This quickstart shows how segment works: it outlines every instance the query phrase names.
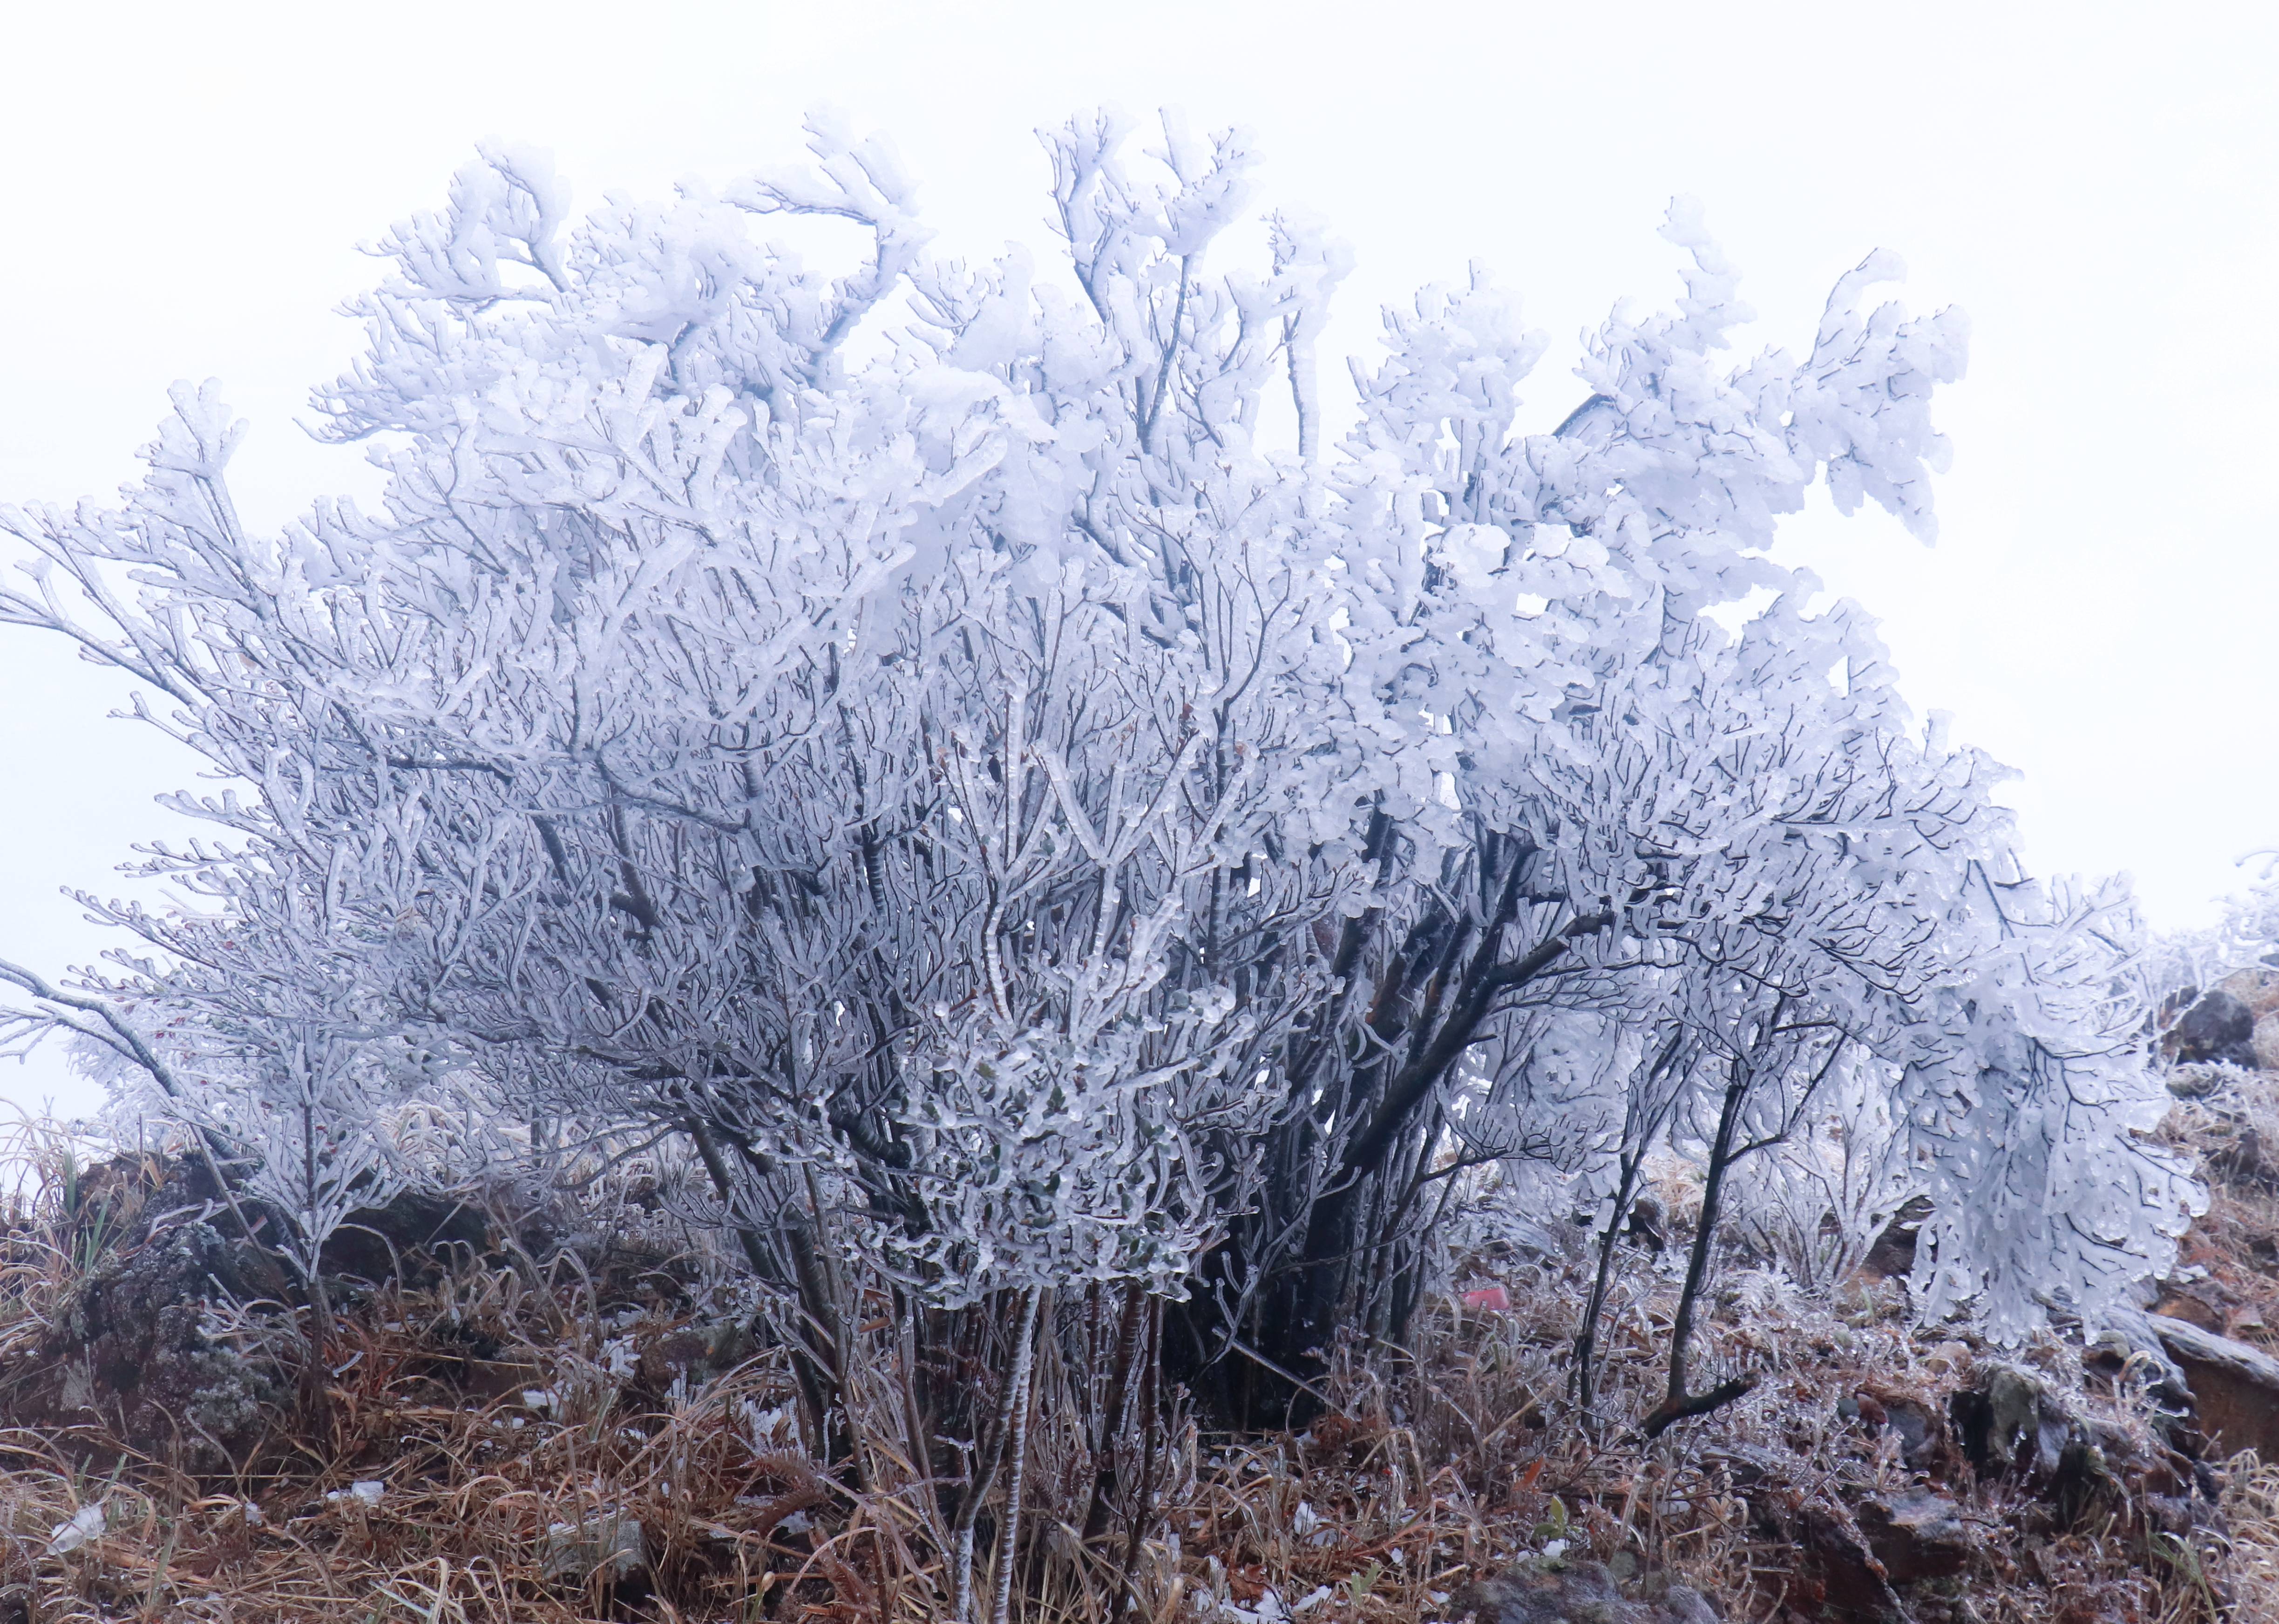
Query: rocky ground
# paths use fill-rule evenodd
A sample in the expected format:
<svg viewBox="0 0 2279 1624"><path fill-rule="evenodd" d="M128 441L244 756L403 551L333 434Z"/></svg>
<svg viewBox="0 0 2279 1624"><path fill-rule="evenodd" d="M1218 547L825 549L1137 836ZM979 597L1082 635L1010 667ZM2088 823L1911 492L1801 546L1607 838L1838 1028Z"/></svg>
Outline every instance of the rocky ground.
<svg viewBox="0 0 2279 1624"><path fill-rule="evenodd" d="M1585 1428L1569 1408L1564 1359L1588 1259L1554 1246L1482 1249L1407 1368L1344 1358L1305 1432L1232 1440L1176 1428L1154 1492L1164 1520L1135 1557L1140 1618L1261 1624L1483 1619L1497 1624L1698 1624L1705 1619L1939 1624L2279 1619L2279 974L2252 974L2192 1002L2170 1033L2175 1105L2163 1134L2204 1168L2212 1199L2175 1273L2091 1343L2060 1330L2010 1351L1910 1315L1903 1226L1830 1302L1734 1260L1726 1269L1705 1364L1757 1378L1745 1399L1646 1444L1623 1420L1650 1408L1665 1351L1672 1281L1640 1249L1611 1304L1601 1426ZM719 1620L937 1617L940 1570L917 1488L847 1489L818 1476L798 1453L789 1378L754 1339L748 1310L633 1188L571 1212L546 1203L402 1201L336 1248L332 1378L316 1393L272 1300L290 1294L269 1254L232 1234L197 1164L130 1158L78 1172L50 1144L43 1194L12 1223L0 1296L0 1620ZM1089 1468L1049 1424L1036 1443L1030 1619L1114 1617L1098 1559L1074 1541ZM1682 1229L1684 1190L1663 1192Z"/></svg>

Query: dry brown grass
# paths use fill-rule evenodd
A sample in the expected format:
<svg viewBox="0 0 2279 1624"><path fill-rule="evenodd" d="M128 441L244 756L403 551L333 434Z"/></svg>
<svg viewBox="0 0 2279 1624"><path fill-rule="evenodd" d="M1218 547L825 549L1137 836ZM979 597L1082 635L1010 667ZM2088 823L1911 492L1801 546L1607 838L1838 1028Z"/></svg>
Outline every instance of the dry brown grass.
<svg viewBox="0 0 2279 1624"><path fill-rule="evenodd" d="M657 1259L649 1236L645 1282L563 1261L468 1261L420 1287L394 1286L344 1305L323 1413L289 1413L229 1472L193 1474L162 1449L133 1450L102 1418L0 1434L0 1586L29 1586L44 1624L138 1620L476 1621L937 1620L948 1591L935 1488L910 1463L898 1331L882 1312L859 1332L861 1490L824 1477L801 1451L791 1374L774 1351L676 1374L673 1352L728 1316L702 1305L710 1258ZM1089 1550L1076 1537L1094 1465L1063 1384L1078 1379L1048 1351L1040 1366L1018 1617L1041 1624L1104 1624L1118 1616L1124 1557L1132 1558L1125 1622L1271 1616L1268 1592L1309 1624L1444 1619L1462 1586L1558 1542L1643 1580L1666 1574L1723 1597L1730 1619L1772 1620L1796 1594L1797 1548L1767 1526L1767 1505L1831 1507L1919 1481L1891 1436L1838 1411L1851 1395L1910 1396L1938 1412L1984 1351L1907 1325L1893 1284L1859 1283L1831 1305L1806 1302L1769 1274L1731 1274L1700 1358L1706 1379L1746 1368L1761 1381L1743 1402L1643 1444L1623 1425L1657 1398L1672 1295L1668 1278L1635 1256L1609 1306L1598 1438L1569 1410L1565 1358L1582 1285L1582 1258L1502 1256L1492 1267L1515 1307L1485 1313L1446 1302L1408 1351L1346 1346L1324 1387L1324 1412L1301 1433L1236 1439L1203 1437L1172 1401L1151 1475L1147 1539L1129 1549L1121 1528ZM1954 1459L1932 1466L1982 1536L1984 1562L1953 1593L1914 1597L1922 1623L2279 1619L2279 1475L2247 1459L2227 1476L2228 1538L2201 1533L2166 1545L2125 1510L2066 1528L2030 1493L1973 1481ZM128 1231L157 1171L114 1170L70 1188L52 1166L0 1258L0 1372L18 1382L106 1246ZM2074 1350L2052 1338L2023 1357L2116 1434L2145 1432L2143 1396L2085 1374ZM214 1329L249 1358L290 1364L297 1346L285 1316L250 1305ZM74 1551L48 1555L52 1530L100 1503L105 1530ZM604 1557L612 1528L638 1528L643 1562L620 1580ZM1080 1306L1064 1304L1063 1335L1085 1335ZM384 1484L376 1505L351 1487Z"/></svg>
<svg viewBox="0 0 2279 1624"><path fill-rule="evenodd" d="M2162 1308L2266 1350L2279 1353L2279 1074L2187 1067L2210 1093L2179 1102L2163 1129L2169 1144L2193 1158L2209 1189L2209 1211L2196 1224L2185 1244L2183 1264L2206 1271L2205 1280L2187 1282L2169 1294Z"/></svg>

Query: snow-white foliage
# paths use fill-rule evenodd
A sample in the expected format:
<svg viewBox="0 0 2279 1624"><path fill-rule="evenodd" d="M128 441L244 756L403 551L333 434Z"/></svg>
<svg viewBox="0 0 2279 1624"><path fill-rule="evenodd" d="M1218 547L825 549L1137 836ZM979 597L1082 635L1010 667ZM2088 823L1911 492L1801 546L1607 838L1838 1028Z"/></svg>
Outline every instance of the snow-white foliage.
<svg viewBox="0 0 2279 1624"><path fill-rule="evenodd" d="M1799 1284L1822 1291L1838 1286L1853 1274L1919 1187L1908 1153L1908 1123L1898 1111L1891 1072L1879 1065L1854 1061L1832 1075L1812 1110L1801 1113L1789 1135L1736 1166L1731 1215L1736 1234L1753 1251L1775 1260Z"/></svg>
<svg viewBox="0 0 2279 1624"><path fill-rule="evenodd" d="M2173 1018L2194 999L2237 971L2279 966L2279 851L2257 851L2240 860L2252 872L2248 888L2224 899L2219 921L2201 929L2166 933L2156 939L2147 958L2152 992L2164 1002L2164 1012Z"/></svg>
<svg viewBox="0 0 2279 1624"><path fill-rule="evenodd" d="M2166 1086L2148 1086L2141 927L2122 887L2039 886L1979 869L1950 906L1947 929L1970 929L1985 941L1962 976L1939 989L1929 1029L1939 1031L1914 1068L1932 1079L1941 1106L1917 1128L1916 1144L1933 1167L1936 1209L1919 1238L1915 1279L1929 1314L1969 1301L1997 1329L2018 1330L2057 1305L2091 1322L2131 1281L2165 1271L2189 1215L2204 1209L2202 1195L2172 1160L2145 1155L2141 1144L2167 1111Z"/></svg>
<svg viewBox="0 0 2279 1624"><path fill-rule="evenodd" d="M373 1075L374 1061L336 1031L317 1028L291 1033L253 1062L251 1076L217 1066L193 1093L185 1113L196 1126L211 1128L254 1160L245 1189L291 1224L281 1243L303 1280L317 1279L322 1246L357 1210L385 1205L403 1186L387 1128L388 1086Z"/></svg>
<svg viewBox="0 0 2279 1624"><path fill-rule="evenodd" d="M2009 1331L2163 1261L2188 1190L2137 1137L2160 1093L2134 1043L2127 956L2078 904L2015 884L1988 763L1915 729L1863 617L1767 550L1817 479L1846 512L1869 499L1930 535L1931 391L1962 370L1964 325L1869 297L1899 266L1879 253L1839 281L1807 351L1720 358L1747 312L1694 206L1674 204L1663 233L1689 259L1674 313L1616 312L1586 343L1581 405L1530 433L1519 387L1545 349L1484 272L1386 314L1383 358L1353 363L1360 413L1341 441L1323 435L1313 349L1345 250L1283 215L1248 267L1220 239L1251 215L1243 142L1178 132L1136 163L1114 120L1084 118L1046 135L1060 253L973 266L929 258L910 181L884 142L816 125L813 165L573 218L542 159L487 148L448 201L380 239L388 279L357 303L369 348L316 402L332 437L368 442L389 483L380 512L325 501L273 537L242 527L224 473L241 432L212 389L184 390L121 509L8 511L30 574L0 619L60 628L165 697L154 713L234 788L174 803L226 843L155 849L150 866L201 911L110 910L156 954L93 992L215 1034L303 1029L321 983L353 986L355 1019L294 1040L289 1064L216 1067L204 1083L249 1102L211 1120L284 1160L265 1101L322 1097L335 1190L377 1175L336 1113L370 1044L442 1058L393 1097L582 1128L687 1131L745 1222L764 1225L771 1191L822 1189L868 1257L945 1304L1002 1289L1129 1278L1178 1297L1221 1241L1227 1324L1260 1323L1278 1257L1377 1257L1449 1158L1545 1153L1582 1170L1622 1136L1627 1089L1660 1089L1645 1119L1684 1145L1740 1074L1744 1135L1770 1146L1844 1101L1904 1128L1912 1176L1940 1204L1927 1276L1938 1305L1970 1297ZM821 273L762 234L782 215L844 230L848 266ZM1321 1304L1298 1305L1289 1335L1317 1338Z"/></svg>

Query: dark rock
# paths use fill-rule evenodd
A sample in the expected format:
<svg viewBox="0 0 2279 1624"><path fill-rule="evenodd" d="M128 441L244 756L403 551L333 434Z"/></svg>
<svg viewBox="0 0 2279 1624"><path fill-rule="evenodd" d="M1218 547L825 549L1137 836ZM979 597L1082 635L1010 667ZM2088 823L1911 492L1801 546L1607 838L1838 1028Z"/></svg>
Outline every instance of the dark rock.
<svg viewBox="0 0 2279 1624"><path fill-rule="evenodd" d="M689 1391L728 1373L754 1356L760 1349L745 1323L733 1320L705 1327L684 1327L664 1331L637 1343L636 1371L638 1381L647 1393L663 1399L679 1381Z"/></svg>
<svg viewBox="0 0 2279 1624"><path fill-rule="evenodd" d="M1451 1600L1452 1617L1477 1620L1477 1624L1717 1624L1722 1614L1700 1593L1684 1585L1671 1585L1655 1599L1624 1597L1607 1567L1595 1562L1529 1564L1462 1588Z"/></svg>
<svg viewBox="0 0 2279 1624"><path fill-rule="evenodd" d="M1669 1224L1667 1213L1661 1201L1650 1192L1641 1192L1633 1200L1627 1228L1630 1235L1658 1256L1666 1247Z"/></svg>
<svg viewBox="0 0 2279 1624"><path fill-rule="evenodd" d="M1842 1506L1823 1499L1824 1486L1796 1478L1793 1461L1756 1448L1719 1451L1726 1475L1748 1505L1753 1530L1767 1545L1788 1553L1790 1559L1782 1576L1789 1617L1838 1624L1906 1624L1907 1614L1882 1563Z"/></svg>
<svg viewBox="0 0 2279 1624"><path fill-rule="evenodd" d="M2164 1045L2178 1063L2219 1062L2252 1068L2256 1063L2252 1044L2256 1017L2249 1004L2234 994L2220 988L2205 995L2187 1010L2164 1040Z"/></svg>
<svg viewBox="0 0 2279 1624"><path fill-rule="evenodd" d="M243 1242L229 1243L209 1221L176 1223L127 1254L111 1256L87 1277L44 1340L35 1368L23 1374L16 1408L26 1419L44 1418L65 1426L98 1416L130 1444L200 1472L234 1469L258 1444L289 1389L291 1377L270 1361L249 1356L210 1335L209 1304L223 1292L242 1301L273 1295L275 1262Z"/></svg>
<svg viewBox="0 0 2279 1624"><path fill-rule="evenodd" d="M1879 1235L1862 1261L1861 1271L1887 1279L1904 1280L1912 1274L1921 1228L1932 1213L1932 1205L1927 1197L1916 1197L1904 1204Z"/></svg>
<svg viewBox="0 0 2279 1624"><path fill-rule="evenodd" d="M2093 1364L2102 1356L2107 1374L2117 1375L2133 1366L2142 1370L2153 1396L2175 1413L2188 1411L2194 1401L2190 1384L2180 1365L2170 1356L2146 1313L2134 1307L2115 1305L2104 1312L2099 1336L2091 1350Z"/></svg>
<svg viewBox="0 0 2279 1624"><path fill-rule="evenodd" d="M1950 1435L1945 1416L1931 1402L1891 1388L1875 1387L1860 1389L1853 1401L1862 1420L1893 1435L1898 1440L1904 1462L1916 1471L1927 1468L1949 1447Z"/></svg>
<svg viewBox="0 0 2279 1624"><path fill-rule="evenodd" d="M1905 1491L1889 1496L1865 1499L1853 1509L1856 1521L1891 1583L1899 1586L1962 1573L1976 1551L1976 1543L1954 1501L1928 1491Z"/></svg>
<svg viewBox="0 0 2279 1624"><path fill-rule="evenodd" d="M2060 1526L2076 1525L2098 1508L2116 1509L2130 1497L2124 1470L2140 1466L2129 1439L2107 1426L2083 1420L2040 1379L2012 1366L1987 1365L1950 1402L1950 1412L1963 1454L1979 1477L2005 1477L2035 1492L2052 1505Z"/></svg>
<svg viewBox="0 0 2279 1624"><path fill-rule="evenodd" d="M463 1258L485 1257L492 1249L491 1227L480 1212L457 1199L405 1191L380 1208L357 1211L325 1243L321 1262L325 1273L377 1283L397 1278L415 1285L428 1282L447 1270L455 1254Z"/></svg>
<svg viewBox="0 0 2279 1624"><path fill-rule="evenodd" d="M2191 1389L2198 1429L2216 1443L2220 1455L2253 1447L2266 1459L2279 1459L2279 1359L2191 1321L2157 1314L2145 1316L2150 1326L2182 1369Z"/></svg>

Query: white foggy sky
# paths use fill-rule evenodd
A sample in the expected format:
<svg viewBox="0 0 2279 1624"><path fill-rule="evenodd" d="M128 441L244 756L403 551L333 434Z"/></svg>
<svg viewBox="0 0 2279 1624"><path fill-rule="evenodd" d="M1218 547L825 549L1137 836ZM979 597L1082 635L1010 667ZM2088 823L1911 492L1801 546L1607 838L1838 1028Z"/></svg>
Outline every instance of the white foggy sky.
<svg viewBox="0 0 2279 1624"><path fill-rule="evenodd" d="M833 104L897 141L946 250L981 258L1016 236L1047 251L1037 126L1098 103L1250 128L1264 157L1256 203L1316 211L1357 251L1324 358L1370 345L1377 304L1484 261L1555 342L1529 392L1529 427L1549 427L1580 396L1566 358L1616 297L1673 298L1677 256L1654 234L1672 193L1698 195L1761 318L1739 344L1805 346L1829 284L1877 245L1907 259L1911 305L1961 304L1974 322L1970 375L1939 403L1956 463L1938 489L1942 542L1927 551L1879 514L1841 522L1822 504L1784 530L1784 547L1878 614L1911 699L2015 767L2030 858L2043 871L2129 869L2159 923L2193 924L2239 879L2234 858L2279 839L2274 474L2278 42L2268 6L1441 4L760 4L319 5L13 6L0 21L0 500L109 498L165 409L168 381L217 376L254 431L234 468L248 519L272 527L319 491L374 489L357 452L316 447L296 427L309 385L340 370L358 335L332 308L376 273L352 245L441 196L449 174L490 135L550 148L581 212L611 191L648 192L794 158L803 110ZM53 973L105 945L58 887L111 891L130 842L183 829L151 797L195 780L149 731L103 718L125 689L34 634L0 627L0 954ZM0 1071L0 1099L86 1109L86 1088L49 1057Z"/></svg>

